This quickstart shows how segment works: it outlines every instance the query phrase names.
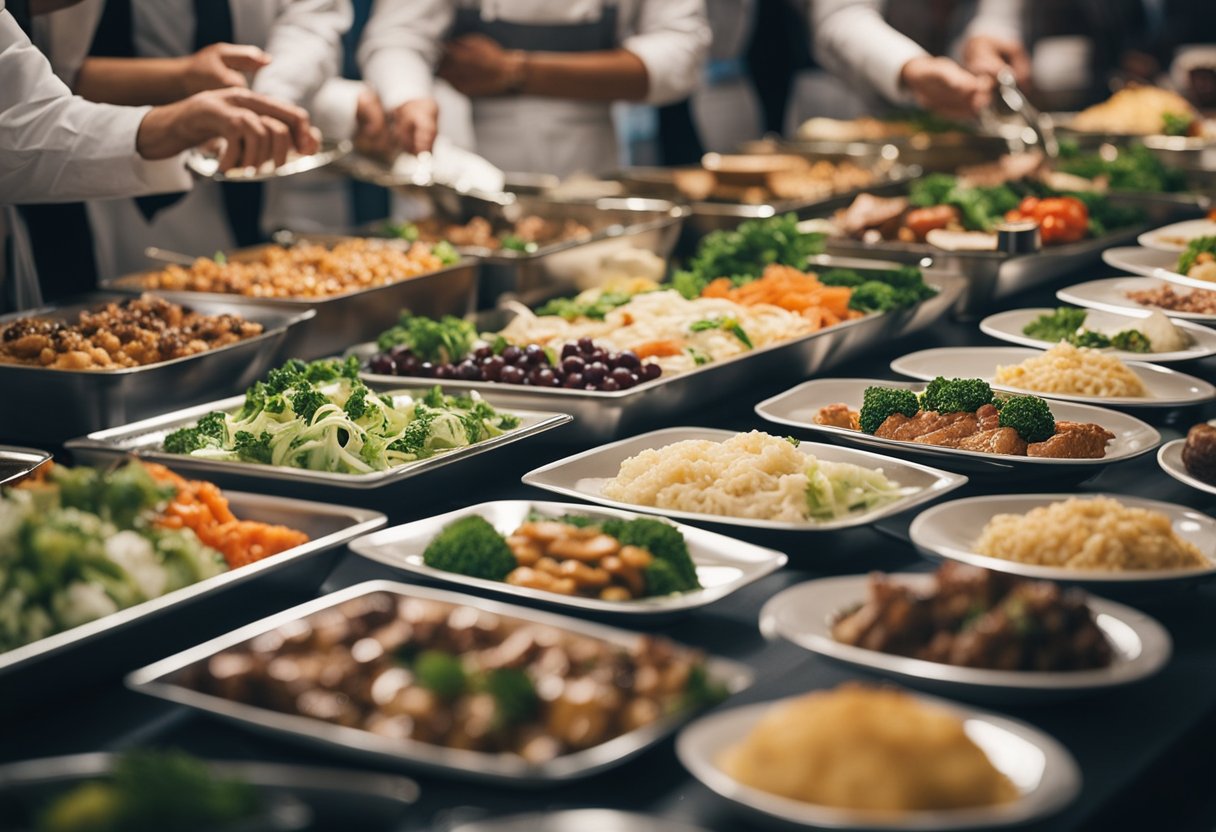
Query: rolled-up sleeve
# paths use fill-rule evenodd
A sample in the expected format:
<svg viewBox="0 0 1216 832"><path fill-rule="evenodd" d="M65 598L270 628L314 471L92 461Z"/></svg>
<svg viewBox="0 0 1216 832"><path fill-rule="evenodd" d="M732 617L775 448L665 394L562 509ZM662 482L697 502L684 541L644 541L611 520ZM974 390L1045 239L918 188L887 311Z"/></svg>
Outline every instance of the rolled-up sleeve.
<svg viewBox="0 0 1216 832"><path fill-rule="evenodd" d="M349 0L282 0L268 36L265 49L272 57L272 62L256 74L252 85L254 91L301 105L307 105L326 82L338 74L341 62L341 38L353 23L353 11Z"/></svg>
<svg viewBox="0 0 1216 832"><path fill-rule="evenodd" d="M636 25L620 46L638 57L646 68L648 79L647 103L661 105L684 99L697 88L710 45L711 35L703 0L642 0L638 9Z"/></svg>
<svg viewBox="0 0 1216 832"><path fill-rule="evenodd" d="M25 202L56 202L127 196L189 189L192 181L180 158L152 162L140 158L137 151L138 130L149 108L121 107L87 102L75 96L53 72L45 57L30 43L8 12L0 12L0 105L0 202L11 204Z"/></svg>
<svg viewBox="0 0 1216 832"><path fill-rule="evenodd" d="M923 48L897 31L884 20L879 0L811 0L811 17L815 56L824 67L857 90L873 90L892 102L905 102L908 96L900 81L902 69L908 61L927 54Z"/></svg>
<svg viewBox="0 0 1216 832"><path fill-rule="evenodd" d="M360 68L365 80L380 97L386 109L391 110L408 101L433 96L433 75L441 55L445 35L451 28L455 15L453 0L376 0L357 53Z"/></svg>
<svg viewBox="0 0 1216 832"><path fill-rule="evenodd" d="M1025 35L1025 10L1023 0L979 0L975 14L964 33L964 38L985 35L1013 42L1023 42Z"/></svg>

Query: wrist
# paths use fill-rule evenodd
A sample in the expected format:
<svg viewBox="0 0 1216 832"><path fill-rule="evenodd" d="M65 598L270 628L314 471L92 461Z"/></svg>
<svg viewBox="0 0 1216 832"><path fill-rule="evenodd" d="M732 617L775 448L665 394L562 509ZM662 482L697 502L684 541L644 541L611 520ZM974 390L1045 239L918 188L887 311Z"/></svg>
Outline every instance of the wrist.
<svg viewBox="0 0 1216 832"><path fill-rule="evenodd" d="M527 52L522 50L511 50L506 53L505 60L503 94L510 95L522 93L527 85L529 73L529 57Z"/></svg>

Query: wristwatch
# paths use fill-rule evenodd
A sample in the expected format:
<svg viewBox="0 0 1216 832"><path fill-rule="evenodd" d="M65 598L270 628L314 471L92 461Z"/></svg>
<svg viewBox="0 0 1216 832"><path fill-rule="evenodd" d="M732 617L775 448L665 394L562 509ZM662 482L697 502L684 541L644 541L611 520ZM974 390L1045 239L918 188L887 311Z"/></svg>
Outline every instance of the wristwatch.
<svg viewBox="0 0 1216 832"><path fill-rule="evenodd" d="M503 90L503 95L514 95L522 92L528 80L528 53L523 50L510 50L507 54L507 78Z"/></svg>

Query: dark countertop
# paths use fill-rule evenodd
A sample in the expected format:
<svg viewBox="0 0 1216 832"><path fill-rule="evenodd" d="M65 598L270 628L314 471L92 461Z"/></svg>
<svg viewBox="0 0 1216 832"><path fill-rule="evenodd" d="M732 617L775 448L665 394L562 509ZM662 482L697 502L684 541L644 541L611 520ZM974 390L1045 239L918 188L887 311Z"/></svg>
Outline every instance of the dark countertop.
<svg viewBox="0 0 1216 832"><path fill-rule="evenodd" d="M1133 603L1163 622L1174 638L1174 655L1163 673L1141 684L1081 700L1045 706L990 708L1033 724L1059 739L1076 757L1085 778L1080 798L1061 814L1032 829L1129 828L1211 829L1216 820L1216 795L1198 785L1216 762L1216 586L1209 586ZM658 630L672 638L748 664L757 672L755 686L723 707L767 700L868 676L781 642L766 642L757 629L758 610L769 597L788 586L825 575L930 567L907 543L905 517L873 527L833 534L736 535L786 551L791 565L726 599ZM175 746L216 758L250 757L342 765L339 758L302 750L124 690L116 678L102 685L84 684L67 702L23 718L5 729L0 761L147 744ZM679 766L670 739L629 764L586 781L534 792L477 785L418 775L423 795L400 829L446 829L458 820L559 807L601 806L665 815L719 830L744 829L743 821ZM493 459L493 476L458 467L448 477L389 506L390 523L404 522L484 500L546 497L518 482L524 472L581 448L532 441L504 450ZM1108 491L1180 503L1212 514L1216 499L1174 481L1158 469L1154 453L1112 467L1083 484L972 482L951 497L998 491ZM894 378L886 366L893 357L933 346L997 345L979 332L975 322L950 322L902 341L880 344L867 355L826 375ZM755 403L803 379L765 377L747 393L671 422L737 429L766 428L752 410ZM406 579L391 569L347 554L325 583L326 591L373 578ZM1136 413L1159 428L1167 442L1196 422L1216 414L1212 405L1179 413ZM1037 291L1001 304L1001 308L1055 304L1049 291ZM1172 367L1216 381L1216 358ZM230 612L248 622L269 612L252 605ZM274 598L277 608L309 598L303 594ZM346 501L359 505L361 493L353 490Z"/></svg>

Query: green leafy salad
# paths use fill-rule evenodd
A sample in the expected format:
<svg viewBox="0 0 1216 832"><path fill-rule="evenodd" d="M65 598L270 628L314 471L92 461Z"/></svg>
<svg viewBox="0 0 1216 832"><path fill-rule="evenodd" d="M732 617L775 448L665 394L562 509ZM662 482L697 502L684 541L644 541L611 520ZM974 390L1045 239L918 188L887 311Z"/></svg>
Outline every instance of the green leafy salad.
<svg viewBox="0 0 1216 832"><path fill-rule="evenodd" d="M743 221L736 229L715 231L705 236L684 270L676 271L672 278L672 287L689 299L698 298L711 281L721 277L729 277L737 286L760 277L768 265L779 264L805 270L810 255L822 253L824 246L824 234L799 232L797 215L790 213L769 218Z"/></svg>
<svg viewBox="0 0 1216 832"><path fill-rule="evenodd" d="M1110 335L1083 327L1088 314L1084 308L1060 307L1053 313L1042 315L1023 327L1023 334L1044 341L1055 343L1064 341L1074 346L1098 349L1111 348L1130 352L1147 353L1152 351L1152 343L1147 335L1139 329L1126 329Z"/></svg>
<svg viewBox="0 0 1216 832"><path fill-rule="evenodd" d="M115 763L112 773L83 783L58 796L41 810L29 827L42 832L218 832L253 818L263 810L257 789L245 782L215 775L205 763L184 753L141 750L124 753Z"/></svg>
<svg viewBox="0 0 1216 832"><path fill-rule="evenodd" d="M374 393L358 378L359 362L354 356L346 360L290 361L247 389L244 405L234 413L212 412L193 425L166 435L162 446L166 452L217 460L248 462L350 474L382 471L498 436L520 425L517 416L500 413L474 393L467 396L446 396L438 386L420 398Z"/></svg>
<svg viewBox="0 0 1216 832"><path fill-rule="evenodd" d="M221 553L203 544L192 530L160 527L157 509L177 493L176 487L159 484L140 462L131 462L112 470L54 466L44 481L30 482L5 490L0 500L0 653L160 596L228 570Z"/></svg>
<svg viewBox="0 0 1216 832"><path fill-rule="evenodd" d="M1135 144L1120 148L1113 156L1095 152L1082 152L1075 142L1066 141L1060 144L1061 154L1055 165L1057 170L1091 180L1106 179L1110 190L1155 193L1180 192L1186 190L1186 176L1182 170L1165 164L1153 152L1143 145Z"/></svg>

